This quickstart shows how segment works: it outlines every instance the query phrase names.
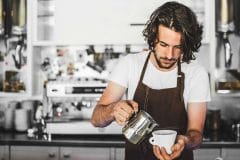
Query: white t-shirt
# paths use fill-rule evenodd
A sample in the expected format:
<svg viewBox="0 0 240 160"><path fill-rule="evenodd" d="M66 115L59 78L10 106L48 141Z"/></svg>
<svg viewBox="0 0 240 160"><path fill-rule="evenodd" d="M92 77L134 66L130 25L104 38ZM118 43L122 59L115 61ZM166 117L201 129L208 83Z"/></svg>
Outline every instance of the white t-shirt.
<svg viewBox="0 0 240 160"><path fill-rule="evenodd" d="M127 99L133 99L134 94L142 72L143 66L149 52L142 52L137 54L129 54L126 56L120 58L117 64L112 71L109 77L109 81L112 81L122 86L127 88ZM206 70L201 66L195 62L188 63L190 64L184 63L181 64L181 69L185 76L184 100L186 108L188 102L207 102L211 100L210 93L209 79ZM170 88L176 87L177 83L177 67L169 72L165 72L158 70L149 60L148 63L145 74L144 73L143 83L153 89L157 89Z"/></svg>

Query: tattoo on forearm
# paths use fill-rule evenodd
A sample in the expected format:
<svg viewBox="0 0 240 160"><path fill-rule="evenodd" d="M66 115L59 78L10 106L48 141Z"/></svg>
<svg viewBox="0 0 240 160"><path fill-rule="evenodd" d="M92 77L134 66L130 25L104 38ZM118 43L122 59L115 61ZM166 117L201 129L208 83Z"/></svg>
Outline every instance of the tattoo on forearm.
<svg viewBox="0 0 240 160"><path fill-rule="evenodd" d="M193 130L188 130L186 134L186 135L188 139L187 148L191 149L195 149L199 147L202 141L202 137L203 137L201 132L197 130L195 130L191 129Z"/></svg>

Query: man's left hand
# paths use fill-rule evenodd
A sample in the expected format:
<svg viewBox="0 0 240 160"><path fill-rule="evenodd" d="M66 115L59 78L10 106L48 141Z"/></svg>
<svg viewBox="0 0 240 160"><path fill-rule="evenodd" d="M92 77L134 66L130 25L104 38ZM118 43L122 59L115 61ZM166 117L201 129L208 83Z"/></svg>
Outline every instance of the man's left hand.
<svg viewBox="0 0 240 160"><path fill-rule="evenodd" d="M173 160L175 158L179 157L183 150L185 146L186 142L186 137L182 135L178 135L177 138L176 142L171 148L172 153L170 154L167 153L164 147L161 147L161 148L155 145L153 146L153 150L154 154L158 159L163 160Z"/></svg>

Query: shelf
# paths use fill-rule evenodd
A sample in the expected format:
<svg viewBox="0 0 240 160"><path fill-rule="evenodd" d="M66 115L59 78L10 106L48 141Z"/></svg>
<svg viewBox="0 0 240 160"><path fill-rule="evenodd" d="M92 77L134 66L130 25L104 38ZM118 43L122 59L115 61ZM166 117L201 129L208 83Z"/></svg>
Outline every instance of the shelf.
<svg viewBox="0 0 240 160"><path fill-rule="evenodd" d="M33 42L33 44L31 45L38 47L44 46L42 47L49 46L62 46L71 45L69 44L57 43L53 41L44 40L42 41L37 41Z"/></svg>
<svg viewBox="0 0 240 160"><path fill-rule="evenodd" d="M226 90L218 90L220 91L216 91L216 95L220 96L229 97L240 97L240 91L236 91Z"/></svg>
<svg viewBox="0 0 240 160"><path fill-rule="evenodd" d="M32 46L35 47L41 47L56 46L87 46L92 44L89 43L84 43L86 44L80 43L64 43L52 41L43 40L45 41L36 41L32 43ZM147 47L145 43L141 43L143 44L132 44L129 46L136 48L142 47L143 46ZM129 44L126 43L123 43L119 44L115 44L112 46L116 46L127 47L125 46ZM94 46L106 46L111 45L113 44L94 44Z"/></svg>
<svg viewBox="0 0 240 160"><path fill-rule="evenodd" d="M19 92L14 93L16 92L13 93L9 92L0 92L0 96L1 98L4 97L13 97L17 98L22 97L20 98L24 97L29 96L28 93L24 92L23 93Z"/></svg>
<svg viewBox="0 0 240 160"><path fill-rule="evenodd" d="M31 44L36 47L41 47L56 46L76 46L91 45L87 43L86 44L80 43L71 43L57 42L50 40L43 40L39 41L36 41Z"/></svg>

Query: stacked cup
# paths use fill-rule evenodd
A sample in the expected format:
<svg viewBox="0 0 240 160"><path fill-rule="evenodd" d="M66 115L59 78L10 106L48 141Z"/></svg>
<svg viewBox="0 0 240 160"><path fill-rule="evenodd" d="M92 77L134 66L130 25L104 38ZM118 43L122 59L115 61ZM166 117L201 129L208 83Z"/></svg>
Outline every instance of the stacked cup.
<svg viewBox="0 0 240 160"><path fill-rule="evenodd" d="M32 127L34 118L34 113L35 107L34 109L36 101L32 100L23 100L21 103L21 107L25 109L29 110L30 113L29 114L30 118L29 116L29 124L30 126L28 127Z"/></svg>
<svg viewBox="0 0 240 160"><path fill-rule="evenodd" d="M23 108L18 108L20 109L16 109L15 112L15 123L14 121L15 126L15 130L18 131L22 132L27 131L28 127L29 129L30 123L30 110Z"/></svg>
<svg viewBox="0 0 240 160"><path fill-rule="evenodd" d="M14 112L18 104L18 102L16 101L11 101L8 103L8 107L7 105L5 112L5 116L4 129L7 130L11 130L15 127L13 126L14 124Z"/></svg>

